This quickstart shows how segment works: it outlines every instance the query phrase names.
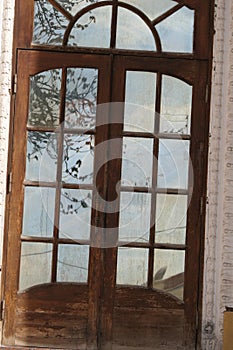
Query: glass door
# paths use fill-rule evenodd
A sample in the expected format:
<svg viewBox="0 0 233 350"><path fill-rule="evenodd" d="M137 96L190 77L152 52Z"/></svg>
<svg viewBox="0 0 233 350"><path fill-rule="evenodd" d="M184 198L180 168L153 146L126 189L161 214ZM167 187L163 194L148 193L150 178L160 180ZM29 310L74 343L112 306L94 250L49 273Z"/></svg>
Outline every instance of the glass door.
<svg viewBox="0 0 233 350"><path fill-rule="evenodd" d="M205 105L205 64L198 66L194 60L157 58L116 55L112 56L19 50L18 55L18 86L14 124L14 136L7 250L7 276L5 288L6 313L4 323L4 345L15 345L79 349L154 349L195 347L199 268L200 234L201 200L202 188L200 154L202 148Z"/></svg>

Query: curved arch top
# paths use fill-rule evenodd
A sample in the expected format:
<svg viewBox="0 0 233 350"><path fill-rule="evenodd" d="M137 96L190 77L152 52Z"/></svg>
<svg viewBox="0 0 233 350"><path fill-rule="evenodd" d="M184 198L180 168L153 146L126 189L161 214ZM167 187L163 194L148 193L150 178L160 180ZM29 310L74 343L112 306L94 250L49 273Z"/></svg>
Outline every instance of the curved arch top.
<svg viewBox="0 0 233 350"><path fill-rule="evenodd" d="M160 52L162 51L169 52L176 52L193 53L193 47L194 10L175 0L167 0L162 3L157 0L157 3L153 1L142 4L139 0L111 1L113 0L88 0L85 7L83 1L78 1L74 7L74 3L68 0L36 0L35 4L34 27L33 43L37 45L53 45L65 47L89 47L126 49L130 50Z"/></svg>

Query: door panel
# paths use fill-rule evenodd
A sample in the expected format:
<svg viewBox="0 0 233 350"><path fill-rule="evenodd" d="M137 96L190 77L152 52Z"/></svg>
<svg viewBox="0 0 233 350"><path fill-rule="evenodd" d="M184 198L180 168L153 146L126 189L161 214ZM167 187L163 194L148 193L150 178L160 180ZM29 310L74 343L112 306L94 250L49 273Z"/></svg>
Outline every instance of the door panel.
<svg viewBox="0 0 233 350"><path fill-rule="evenodd" d="M7 262L8 275L5 285L6 315L4 323L4 344L63 348L100 349L194 349L196 338L197 291L199 271L200 227L201 169L199 149L204 137L203 116L205 109L205 64L199 69L196 60L119 56L89 55L32 51L18 51L18 74L19 78L14 125L14 137L12 161L12 191L10 196ZM104 207L99 197L105 200Z"/></svg>
<svg viewBox="0 0 233 350"><path fill-rule="evenodd" d="M89 286L92 291L93 277L87 272L92 269L94 275L98 275L100 257L95 250L90 250L90 240L93 235L91 221L95 222L98 212L94 210L95 190L93 183L95 163L93 155L95 146L107 139L107 129L94 127L98 118L106 125L105 114L96 115L96 105L109 101L109 90L110 60L105 56L92 57L88 55L80 56L72 54L18 51L18 74L19 78L14 125L14 139L12 160L12 185L9 221L9 229L7 263L8 271L5 290L6 307L6 315L4 323L4 343L11 345L46 346L65 348L86 348L87 344L89 301ZM90 262L96 255L98 263L92 266ZM100 183L99 192L104 187Z"/></svg>

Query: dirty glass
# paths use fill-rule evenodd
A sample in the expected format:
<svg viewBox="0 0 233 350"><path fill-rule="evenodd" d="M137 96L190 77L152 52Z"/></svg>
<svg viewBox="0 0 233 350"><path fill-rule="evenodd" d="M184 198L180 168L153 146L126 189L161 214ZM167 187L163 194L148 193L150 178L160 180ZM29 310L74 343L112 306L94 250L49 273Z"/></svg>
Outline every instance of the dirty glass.
<svg viewBox="0 0 233 350"><path fill-rule="evenodd" d="M54 7L51 4L48 0L36 0L34 8L34 22L33 37L32 41L34 45L62 45L63 37L67 26L68 26L69 22L66 17L62 14Z"/></svg>
<svg viewBox="0 0 233 350"><path fill-rule="evenodd" d="M57 282L68 282L87 283L88 276L89 246L79 245L69 245L71 244L66 245L60 244L58 247L58 254L57 277Z"/></svg>
<svg viewBox="0 0 233 350"><path fill-rule="evenodd" d="M149 132L154 132L155 105L156 97L156 73L137 71L127 71L126 74L125 100L124 119L124 130L128 131Z"/></svg>
<svg viewBox="0 0 233 350"><path fill-rule="evenodd" d="M176 5L172 0L156 0L158 1L150 0L124 0L124 2L136 7L146 14L151 20L153 20Z"/></svg>
<svg viewBox="0 0 233 350"><path fill-rule="evenodd" d="M76 239L74 240L83 239L88 240L90 236L91 214L92 196L92 192L87 190L62 189L61 193L60 204L60 214L59 237L61 238Z"/></svg>
<svg viewBox="0 0 233 350"><path fill-rule="evenodd" d="M121 184L126 186L147 187L151 186L152 180L153 153L153 140L144 138L124 137L123 140L122 165L122 177Z"/></svg>
<svg viewBox="0 0 233 350"><path fill-rule="evenodd" d="M91 47L101 47L106 48L110 47L111 25L112 9L111 5L98 8L94 9L85 14L77 21L72 30L70 34L68 42L68 46Z"/></svg>
<svg viewBox="0 0 233 350"><path fill-rule="evenodd" d="M94 141L94 136L88 135L84 135L64 134L63 153L62 178L62 182L71 183L75 183L92 184L93 175Z"/></svg>
<svg viewBox="0 0 233 350"><path fill-rule="evenodd" d="M54 225L53 226L54 219L55 193L55 189L51 188L39 187L25 187L24 196L23 226L22 231L22 235L26 236L41 237L50 237L53 235L53 231Z"/></svg>
<svg viewBox="0 0 233 350"><path fill-rule="evenodd" d="M19 286L19 290L21 291L33 286L37 285L51 282L51 275L52 249L52 244L44 243L40 243L22 242L21 251L20 273Z"/></svg>
<svg viewBox="0 0 233 350"><path fill-rule="evenodd" d="M52 70L44 71L35 75L30 78L29 102L28 123L29 126L42 126L46 127L55 126L59 125L60 103L61 77L61 69L56 69Z"/></svg>
<svg viewBox="0 0 233 350"><path fill-rule="evenodd" d="M124 8L118 7L118 17L116 39L116 47L120 49L146 50L155 51L156 47L154 38L150 29L146 24L139 16L128 10Z"/></svg>
<svg viewBox="0 0 233 350"><path fill-rule="evenodd" d="M42 132L32 131L28 132L27 143L26 166L26 179L32 181L56 181L57 169L57 134L48 132Z"/></svg>
<svg viewBox="0 0 233 350"><path fill-rule="evenodd" d="M97 97L98 75L98 69L80 68L68 68L67 71L66 96L65 107L65 127L70 128L90 129L95 127L96 115Z"/></svg>
<svg viewBox="0 0 233 350"><path fill-rule="evenodd" d="M139 248L130 248L120 247L118 248L117 269L117 284L124 285L129 285L146 286L147 282L148 266L148 250Z"/></svg>
<svg viewBox="0 0 233 350"><path fill-rule="evenodd" d="M154 271L153 282L153 287L156 289L162 290L168 293L173 295L182 300L183 299L184 279L185 257L185 251L155 249Z"/></svg>
<svg viewBox="0 0 233 350"><path fill-rule="evenodd" d="M160 139L159 144L158 169L158 174L157 181L158 187L166 188L183 189L188 189L189 161L189 151L190 141L186 140L178 140Z"/></svg>
<svg viewBox="0 0 233 350"><path fill-rule="evenodd" d="M124 242L149 242L150 224L151 197L151 195L146 193L125 192L121 192L120 199L120 208L119 231L119 241Z"/></svg>
<svg viewBox="0 0 233 350"><path fill-rule="evenodd" d="M194 11L184 7L165 19L155 26L159 34L162 44L162 50L169 52L185 52L189 53L193 52L193 43L194 21Z"/></svg>
<svg viewBox="0 0 233 350"><path fill-rule="evenodd" d="M156 207L155 228L156 226L155 239L156 243L181 244L185 244L186 238L186 231L187 201L187 195L157 194Z"/></svg>
<svg viewBox="0 0 233 350"><path fill-rule="evenodd" d="M56 0L64 9L74 16L75 15L82 9L93 4L102 2L106 0Z"/></svg>
<svg viewBox="0 0 233 350"><path fill-rule="evenodd" d="M191 119L192 99L192 86L176 78L169 76L163 75L162 78L161 106L160 132L165 133L169 133L190 134Z"/></svg>

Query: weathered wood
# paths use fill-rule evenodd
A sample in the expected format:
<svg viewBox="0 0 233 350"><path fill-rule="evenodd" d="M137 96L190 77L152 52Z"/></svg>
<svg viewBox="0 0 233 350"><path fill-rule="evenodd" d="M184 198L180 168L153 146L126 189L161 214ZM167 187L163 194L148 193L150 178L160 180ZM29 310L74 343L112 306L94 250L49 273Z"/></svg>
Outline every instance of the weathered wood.
<svg viewBox="0 0 233 350"><path fill-rule="evenodd" d="M153 309L161 309L163 308L168 310L173 309L180 309L180 310L184 309L184 303L177 298L162 291L156 290L148 289L144 287L136 287L117 287L115 294L115 307L129 307L135 308L142 304L144 308Z"/></svg>
<svg viewBox="0 0 233 350"><path fill-rule="evenodd" d="M114 323L113 340L113 349L116 350L122 346L126 349L135 347L135 349L160 349L160 347L164 349L170 348L174 349L183 348L184 314L184 310L149 309L145 309L140 306L133 308L114 308L114 318L113 325Z"/></svg>
<svg viewBox="0 0 233 350"><path fill-rule="evenodd" d="M82 285L63 283L57 283L33 287L24 292L20 293L18 296L16 308L16 325L15 344L27 346L40 346L66 348L76 348L85 349L87 338L88 297L88 285Z"/></svg>

